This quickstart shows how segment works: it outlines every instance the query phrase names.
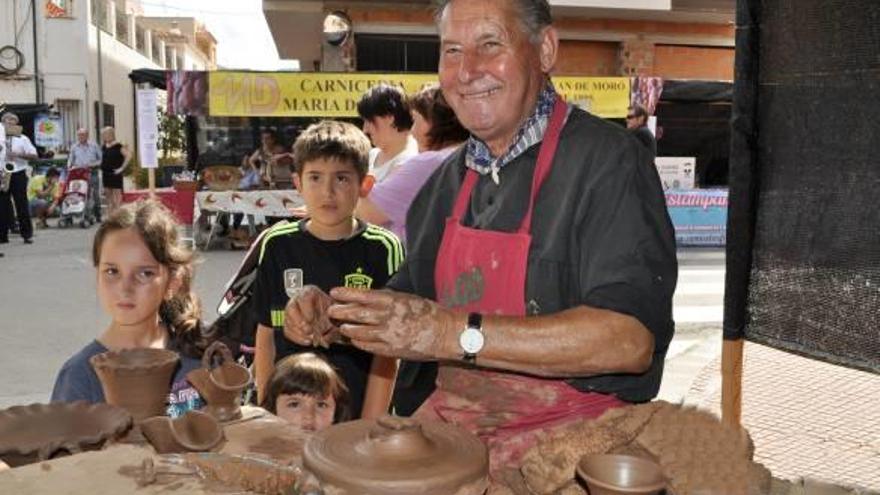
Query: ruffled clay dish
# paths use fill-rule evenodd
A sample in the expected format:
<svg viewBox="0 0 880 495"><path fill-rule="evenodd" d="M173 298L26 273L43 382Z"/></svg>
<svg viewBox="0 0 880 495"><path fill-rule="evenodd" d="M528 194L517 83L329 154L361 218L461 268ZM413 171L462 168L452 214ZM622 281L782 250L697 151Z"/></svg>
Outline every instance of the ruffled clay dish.
<svg viewBox="0 0 880 495"><path fill-rule="evenodd" d="M132 416L123 409L107 404L92 404L82 401L69 403L35 404L24 406L16 406L0 411L0 459L12 467L47 460L60 455L77 453L83 451L101 449L107 440L118 437L131 426Z"/></svg>
<svg viewBox="0 0 880 495"><path fill-rule="evenodd" d="M149 418L140 423L141 431L159 454L208 451L217 446L223 439L222 430L217 420L209 414L198 411L188 411L184 415L174 419L164 416Z"/></svg>
<svg viewBox="0 0 880 495"><path fill-rule="evenodd" d="M610 454L585 455L577 464L577 473L587 485L590 495L657 495L666 487L667 481L659 465L651 461L633 456Z"/></svg>
<svg viewBox="0 0 880 495"><path fill-rule="evenodd" d="M106 402L124 408L130 412L136 422L153 416L164 415L167 397L171 386L171 380L179 359L178 355L173 351L161 349L132 349L119 351L108 351L91 357L90 362L101 382Z"/></svg>
<svg viewBox="0 0 880 495"><path fill-rule="evenodd" d="M248 369L234 362L228 348L221 342L217 341L210 345L203 354L203 367L192 371L187 374L187 379L196 388L208 405L203 409L220 421L230 421L241 417L240 404L241 393L251 382L251 375ZM221 355L221 360L218 366L212 367L214 355Z"/></svg>
<svg viewBox="0 0 880 495"><path fill-rule="evenodd" d="M306 444L303 453L304 467L317 478L326 493L341 495L406 495L418 493L424 495L483 495L488 487L488 451L478 438L463 430L447 424L386 416L374 421L368 420L353 421L332 426L312 436Z"/></svg>

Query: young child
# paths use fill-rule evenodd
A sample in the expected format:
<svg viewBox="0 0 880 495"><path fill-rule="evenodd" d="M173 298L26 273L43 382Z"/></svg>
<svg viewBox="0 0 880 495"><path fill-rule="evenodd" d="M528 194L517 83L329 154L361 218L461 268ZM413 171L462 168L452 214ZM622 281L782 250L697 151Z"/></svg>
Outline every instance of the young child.
<svg viewBox="0 0 880 495"><path fill-rule="evenodd" d="M332 344L326 349L300 346L285 338L283 331L285 308L305 285L314 285L327 292L333 287L342 286L378 289L383 287L402 261L403 249L399 239L389 231L357 220L353 213L358 200L369 192L370 179L367 175L369 139L351 123L325 121L308 127L294 143L295 169L293 180L306 205L310 216L295 223L280 223L263 236L253 298L259 322L256 338L255 375L259 403L266 397L266 387L278 360L291 354L305 351L320 352L339 371L351 394L353 417L375 417L387 411L396 371L396 360L372 355L348 345Z"/></svg>
<svg viewBox="0 0 880 495"><path fill-rule="evenodd" d="M285 358L280 361L268 383L266 396L260 406L302 430L313 432L319 431L333 424L349 420L350 416L348 389L338 374L328 362L314 353L299 353Z"/></svg>
<svg viewBox="0 0 880 495"><path fill-rule="evenodd" d="M97 292L100 303L111 318L111 322L101 335L69 359L62 367L56 379L51 398L52 402L84 400L94 403L105 401L101 384L89 361L90 357L108 350L144 348L161 348L174 350L180 354L180 364L174 376L169 395L168 416L175 417L203 405L199 394L185 378L188 372L201 366L200 357L206 343L202 336L200 303L191 289L193 275L193 253L180 244L176 223L171 213L161 204L152 199L123 206L112 213L97 230L92 249L92 261L97 270Z"/></svg>

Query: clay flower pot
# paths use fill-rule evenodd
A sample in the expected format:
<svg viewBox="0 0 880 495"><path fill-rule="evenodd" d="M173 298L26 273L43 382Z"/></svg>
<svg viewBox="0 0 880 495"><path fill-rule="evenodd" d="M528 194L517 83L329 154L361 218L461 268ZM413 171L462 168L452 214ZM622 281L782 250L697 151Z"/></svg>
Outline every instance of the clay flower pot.
<svg viewBox="0 0 880 495"><path fill-rule="evenodd" d="M658 464L648 460L626 455L605 454L585 455L579 462L577 468L577 473L587 484L590 495L652 495L659 494L666 486L667 480Z"/></svg>
<svg viewBox="0 0 880 495"><path fill-rule="evenodd" d="M401 495L418 493L424 495L483 495L488 487L488 451L478 438L467 432L451 425L405 418L387 416L374 420L361 420L334 425L312 436L306 444L303 453L303 466L317 478L326 493L342 495Z"/></svg>
<svg viewBox="0 0 880 495"><path fill-rule="evenodd" d="M218 445L223 439L222 430L217 420L210 415L199 411L187 411L184 415L174 419L164 416L159 416L146 419L140 423L141 431L159 454L208 451Z"/></svg>
<svg viewBox="0 0 880 495"><path fill-rule="evenodd" d="M137 422L152 416L164 415L172 377L179 360L178 355L173 351L161 349L133 349L118 351L109 351L91 357L90 361L101 382L105 397L107 403L125 408Z"/></svg>
<svg viewBox="0 0 880 495"><path fill-rule="evenodd" d="M107 404L91 404L84 401L66 403L60 402L49 404L34 404L26 406L16 406L0 411L0 460L13 467L50 459L64 453L75 453L102 448L105 442L120 435L131 426L132 420L130 414L123 409Z"/></svg>
<svg viewBox="0 0 880 495"><path fill-rule="evenodd" d="M188 372L187 378L205 400L207 404L204 411L210 414L220 421L230 421L241 417L240 404L241 393L251 382L251 375L248 369L234 362L229 350L223 343L218 341L210 345L204 352L202 362L204 367ZM214 356L219 354L221 358L220 365L212 367Z"/></svg>

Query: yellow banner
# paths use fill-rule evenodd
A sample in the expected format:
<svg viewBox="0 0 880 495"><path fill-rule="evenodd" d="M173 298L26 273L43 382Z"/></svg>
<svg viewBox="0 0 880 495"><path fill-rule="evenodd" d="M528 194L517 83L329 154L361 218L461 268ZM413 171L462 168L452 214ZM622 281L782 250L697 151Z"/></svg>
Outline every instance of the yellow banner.
<svg viewBox="0 0 880 495"><path fill-rule="evenodd" d="M407 94L412 94L426 85L437 81L437 75L336 73L285 73L216 71L209 73L209 115L214 116L243 116L312 117L357 117L356 105L362 94L372 87L384 83L401 87ZM625 116L629 103L630 83L628 78L559 77L553 79L557 89L569 101L601 117L618 118Z"/></svg>

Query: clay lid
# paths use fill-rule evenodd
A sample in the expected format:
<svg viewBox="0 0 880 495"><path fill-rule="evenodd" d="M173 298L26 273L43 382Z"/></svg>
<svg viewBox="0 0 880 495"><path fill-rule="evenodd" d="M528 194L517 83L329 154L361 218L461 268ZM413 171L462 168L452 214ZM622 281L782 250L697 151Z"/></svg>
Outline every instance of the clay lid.
<svg viewBox="0 0 880 495"><path fill-rule="evenodd" d="M447 495L457 492L462 486L472 484L488 476L488 453L486 448L476 437L465 431L447 424L387 416L374 420L362 420L334 425L314 435L306 444L303 454L304 466L319 478L323 485L358 494L406 494Z"/></svg>
<svg viewBox="0 0 880 495"><path fill-rule="evenodd" d="M133 418L124 409L107 404L91 404L83 401L69 403L59 402L48 404L34 404L26 406L16 406L0 411L0 456L11 465L19 465L51 458L57 451L64 450L73 453L78 452L86 447L102 443L106 440L120 434L130 427ZM6 459L14 459L11 463Z"/></svg>
<svg viewBox="0 0 880 495"><path fill-rule="evenodd" d="M204 451L211 450L223 440L223 431L216 419L210 415L199 411L192 410L187 412L182 416L172 419L166 416L158 416L146 419L140 425L144 435L160 454L191 451Z"/></svg>

